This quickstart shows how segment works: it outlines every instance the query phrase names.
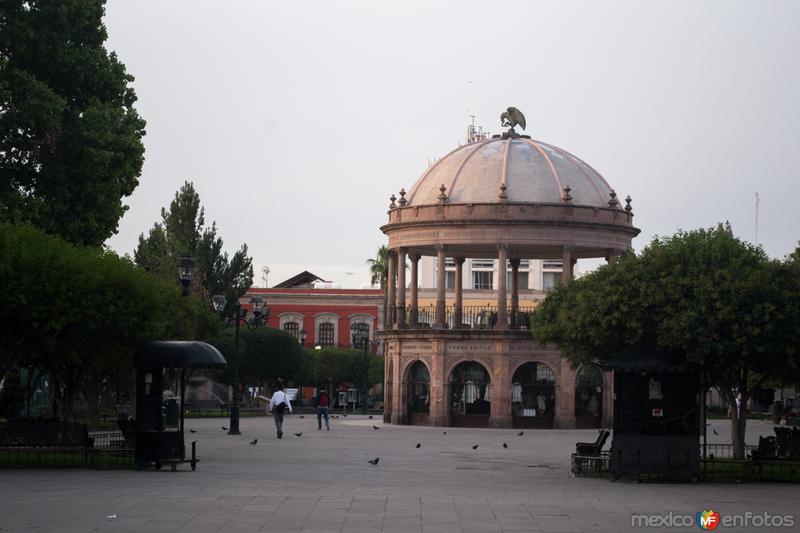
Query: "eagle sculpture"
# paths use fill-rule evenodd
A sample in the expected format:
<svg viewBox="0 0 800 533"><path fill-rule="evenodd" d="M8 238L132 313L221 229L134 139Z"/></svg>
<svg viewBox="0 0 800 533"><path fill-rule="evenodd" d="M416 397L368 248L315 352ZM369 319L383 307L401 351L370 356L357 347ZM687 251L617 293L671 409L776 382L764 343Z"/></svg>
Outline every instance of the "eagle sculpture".
<svg viewBox="0 0 800 533"><path fill-rule="evenodd" d="M526 122L523 113L515 107L508 107L506 111L501 114L501 125L504 127L510 127L512 131L516 125L520 125L524 131L526 128Z"/></svg>

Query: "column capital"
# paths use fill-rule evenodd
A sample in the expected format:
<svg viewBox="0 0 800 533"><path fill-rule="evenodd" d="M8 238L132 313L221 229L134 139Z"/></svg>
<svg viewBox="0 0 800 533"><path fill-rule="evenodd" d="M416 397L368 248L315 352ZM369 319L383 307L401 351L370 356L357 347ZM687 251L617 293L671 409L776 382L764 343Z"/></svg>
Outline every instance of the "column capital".
<svg viewBox="0 0 800 533"><path fill-rule="evenodd" d="M519 267L520 263L521 260L518 258L511 258L513 259L509 259L509 263L510 263L512 267Z"/></svg>
<svg viewBox="0 0 800 533"><path fill-rule="evenodd" d="M387 253L389 256L393 256L397 254L397 249L389 249L388 248Z"/></svg>
<svg viewBox="0 0 800 533"><path fill-rule="evenodd" d="M409 254L408 257L411 262L417 262L421 259L421 255L419 254Z"/></svg>
<svg viewBox="0 0 800 533"><path fill-rule="evenodd" d="M407 248L403 247L399 247L395 249L396 253L401 253L406 254L407 252Z"/></svg>
<svg viewBox="0 0 800 533"><path fill-rule="evenodd" d="M446 251L447 249L447 245L443 244L436 244L435 246L434 244L434 249L438 252Z"/></svg>
<svg viewBox="0 0 800 533"><path fill-rule="evenodd" d="M574 247L570 245L566 245L562 246L562 251L569 252L573 251L574 249Z"/></svg>
<svg viewBox="0 0 800 533"><path fill-rule="evenodd" d="M466 258L464 257L454 257L454 262L458 265L463 265L463 262L464 264Z"/></svg>
<svg viewBox="0 0 800 533"><path fill-rule="evenodd" d="M497 245L497 249L500 250L508 250L508 245L505 243L498 243Z"/></svg>

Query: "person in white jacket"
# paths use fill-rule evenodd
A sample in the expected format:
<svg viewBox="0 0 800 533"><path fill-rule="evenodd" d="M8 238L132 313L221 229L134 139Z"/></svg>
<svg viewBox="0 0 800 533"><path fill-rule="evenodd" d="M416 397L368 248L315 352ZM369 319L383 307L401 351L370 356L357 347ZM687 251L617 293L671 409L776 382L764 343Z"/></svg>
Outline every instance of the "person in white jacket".
<svg viewBox="0 0 800 533"><path fill-rule="evenodd" d="M284 391L284 385L281 379L277 381L277 389L273 394L270 400L269 410L273 415L274 420L277 430L277 438L281 439L283 434L282 427L284 417L284 413L288 410L291 415L292 411L292 407L288 396Z"/></svg>

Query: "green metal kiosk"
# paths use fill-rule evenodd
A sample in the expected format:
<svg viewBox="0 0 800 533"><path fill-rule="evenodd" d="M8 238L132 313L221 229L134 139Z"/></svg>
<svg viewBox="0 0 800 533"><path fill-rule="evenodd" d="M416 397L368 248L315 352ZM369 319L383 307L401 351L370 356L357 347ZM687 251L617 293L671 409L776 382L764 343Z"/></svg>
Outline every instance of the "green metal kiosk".
<svg viewBox="0 0 800 533"><path fill-rule="evenodd" d="M157 470L168 463L174 472L179 464L188 463L194 471L199 460L196 454L196 442L191 443L191 456L187 460L184 436L184 410L181 404L184 398L187 373L191 369L224 367L227 363L221 353L215 348L207 343L192 341L156 341L143 344L136 351L134 361L136 372L135 466L138 470L152 464Z"/></svg>

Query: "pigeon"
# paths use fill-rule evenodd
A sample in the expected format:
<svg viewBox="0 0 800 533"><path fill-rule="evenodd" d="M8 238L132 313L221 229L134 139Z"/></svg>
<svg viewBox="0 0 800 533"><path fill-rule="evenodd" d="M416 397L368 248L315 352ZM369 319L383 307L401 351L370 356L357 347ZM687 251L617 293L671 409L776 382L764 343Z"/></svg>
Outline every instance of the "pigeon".
<svg viewBox="0 0 800 533"><path fill-rule="evenodd" d="M506 442L504 442L503 445L504 448L508 448L508 446Z"/></svg>
<svg viewBox="0 0 800 533"><path fill-rule="evenodd" d="M295 433L293 434L297 437L300 437L302 434L302 432L298 432L300 433Z"/></svg>
<svg viewBox="0 0 800 533"><path fill-rule="evenodd" d="M193 434L196 433L196 430L190 429L189 428L189 432Z"/></svg>
<svg viewBox="0 0 800 533"><path fill-rule="evenodd" d="M346 417L348 416L346 413L341 416Z"/></svg>
<svg viewBox="0 0 800 533"><path fill-rule="evenodd" d="M369 419L373 419L373 416L371 415L368 416Z"/></svg>
<svg viewBox="0 0 800 533"><path fill-rule="evenodd" d="M224 431L228 431L229 428L225 427L226 426L221 426L221 429Z"/></svg>
<svg viewBox="0 0 800 533"><path fill-rule="evenodd" d="M719 435L719 433L714 429L712 429L712 430L715 435Z"/></svg>
<svg viewBox="0 0 800 533"><path fill-rule="evenodd" d="M299 415L299 417L297 418L303 419L304 417L304 415Z"/></svg>
<svg viewBox="0 0 800 533"><path fill-rule="evenodd" d="M421 443L417 443L416 446L416 448L420 448L421 447Z"/></svg>
<svg viewBox="0 0 800 533"><path fill-rule="evenodd" d="M443 435L446 435L448 433L445 431L443 431Z"/></svg>
<svg viewBox="0 0 800 533"><path fill-rule="evenodd" d="M524 433L524 431L520 431L517 435L518 436L522 436Z"/></svg>
<svg viewBox="0 0 800 533"><path fill-rule="evenodd" d="M378 430L382 429L381 428L377 426L373 425L373 427L372 425L373 429Z"/></svg>
<svg viewBox="0 0 800 533"><path fill-rule="evenodd" d="M368 462L374 466L376 466L377 465L379 461L379 457L378 457L373 460L369 460Z"/></svg>
<svg viewBox="0 0 800 533"><path fill-rule="evenodd" d="M477 444L475 445L473 445L472 448L474 450L478 448L480 446Z"/></svg>
<svg viewBox="0 0 800 533"><path fill-rule="evenodd" d="M251 445L254 446L257 444L258 440L257 438L252 441L248 443Z"/></svg>

